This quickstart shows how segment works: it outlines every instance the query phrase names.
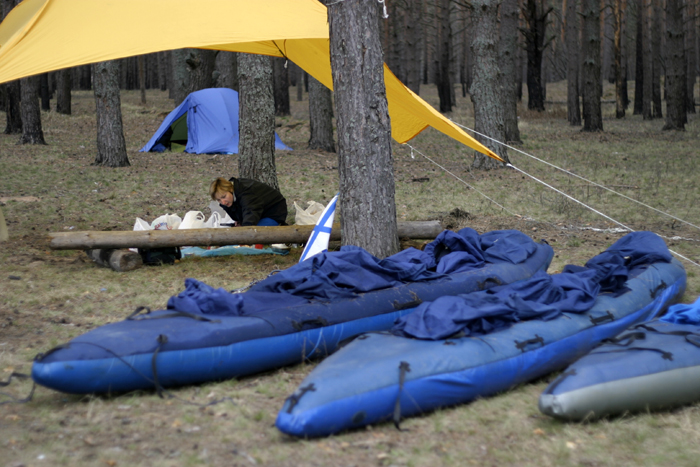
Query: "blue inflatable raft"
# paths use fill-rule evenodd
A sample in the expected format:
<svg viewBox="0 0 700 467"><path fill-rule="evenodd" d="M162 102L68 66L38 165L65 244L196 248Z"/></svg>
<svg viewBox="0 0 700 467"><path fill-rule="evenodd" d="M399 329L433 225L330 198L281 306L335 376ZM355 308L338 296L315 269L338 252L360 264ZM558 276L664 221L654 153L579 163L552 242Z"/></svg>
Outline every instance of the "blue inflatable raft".
<svg viewBox="0 0 700 467"><path fill-rule="evenodd" d="M327 436L344 430L393 419L397 425L401 418L495 394L562 368L589 351L602 340L614 336L633 324L648 320L663 311L684 293L686 278L682 265L671 257L662 239L646 231L625 236L605 252L587 263L588 268L571 267L556 276L538 275L527 281L459 297L443 297L430 304L423 304L411 313L399 319L392 332L363 334L320 363L287 400L278 415L276 425L283 433L303 437ZM460 298L478 305L464 311L457 305ZM610 292L599 293L600 289L590 285L597 280ZM556 311L549 303L564 303L563 310ZM547 299L540 302L530 299L538 295ZM645 245L652 245L656 252L651 254ZM441 318L430 310L447 313ZM406 337L408 331L422 338ZM605 256L613 261L599 262Z"/></svg>
<svg viewBox="0 0 700 467"><path fill-rule="evenodd" d="M571 365L548 386L539 399L539 407L542 413L564 420L579 421L634 412L650 411L683 405L700 400L700 299L692 305L673 305L665 317L634 326L619 336L604 343Z"/></svg>
<svg viewBox="0 0 700 467"><path fill-rule="evenodd" d="M551 246L537 243L519 231L497 231L479 235L470 228L457 233L445 231L422 251L410 248L381 261L356 247L344 247L338 252L324 252L260 282L244 293L232 294L191 279L186 280L186 290L170 299L167 310L137 312L124 321L101 326L37 357L32 368L33 379L39 384L68 393L103 393L175 386L229 378L260 372L325 354L335 349L341 341L364 332L391 328L394 320L422 302L444 296L475 291L528 278L538 271L546 270L553 256Z"/></svg>

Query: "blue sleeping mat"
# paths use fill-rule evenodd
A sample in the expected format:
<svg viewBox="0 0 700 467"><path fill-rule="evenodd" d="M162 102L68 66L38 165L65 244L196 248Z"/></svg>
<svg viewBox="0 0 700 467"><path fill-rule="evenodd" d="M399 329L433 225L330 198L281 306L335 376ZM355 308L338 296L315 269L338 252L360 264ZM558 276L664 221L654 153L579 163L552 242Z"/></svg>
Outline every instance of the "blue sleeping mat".
<svg viewBox="0 0 700 467"><path fill-rule="evenodd" d="M531 311L539 307L545 314L547 320L502 313L464 319L465 313L458 310L452 315L460 318L442 317L451 324L460 320L461 329L447 338L434 337L414 338L406 336L407 329L418 334L443 328L427 310L442 301L454 305L455 297L443 297L430 304L423 304L411 313L399 319L392 332L363 334L320 363L287 400L278 415L276 425L284 433L302 437L325 436L345 430L393 419L396 424L403 417L424 413L439 407L468 402L476 398L493 395L562 368L587 352L602 340L614 336L631 325L653 318L682 296L686 281L685 270L679 262L671 258L661 238L655 240L666 249L666 258L642 254L623 282L612 287L616 292L599 293L588 310L551 312L547 305L538 305L525 299L522 283L470 294L467 301L484 295L483 310L497 309L495 295L504 295L508 305L521 304ZM618 279L624 275L611 263L602 267ZM617 256L619 266L630 258L625 252ZM415 323L409 320L415 315L419 315ZM585 267L581 273L591 276ZM614 244L608 252L616 252ZM524 282L538 282L534 278ZM574 289L579 298L584 296Z"/></svg>
<svg viewBox="0 0 700 467"><path fill-rule="evenodd" d="M545 389L539 399L539 408L543 413L559 419L577 421L594 419L607 416L669 408L700 400L700 299L694 305L673 305L666 316L634 326L619 336L604 343L571 365ZM689 314L691 319L674 319L679 317L688 318Z"/></svg>
<svg viewBox="0 0 700 467"><path fill-rule="evenodd" d="M445 231L424 252L407 250L381 261L355 247L339 252L326 252L268 278L242 294L231 294L188 279L186 290L169 300L169 309L136 314L123 321L102 326L38 357L33 364L32 377L39 384L67 393L100 393L182 385L229 378L260 372L331 352L345 339L368 331L389 329L397 318L422 302L443 296L475 291L528 278L538 271L546 270L553 256L551 246L536 243L518 231L498 231L481 235L460 231L461 238ZM428 269L417 260L427 256L436 259ZM480 249L467 256L458 246Z"/></svg>

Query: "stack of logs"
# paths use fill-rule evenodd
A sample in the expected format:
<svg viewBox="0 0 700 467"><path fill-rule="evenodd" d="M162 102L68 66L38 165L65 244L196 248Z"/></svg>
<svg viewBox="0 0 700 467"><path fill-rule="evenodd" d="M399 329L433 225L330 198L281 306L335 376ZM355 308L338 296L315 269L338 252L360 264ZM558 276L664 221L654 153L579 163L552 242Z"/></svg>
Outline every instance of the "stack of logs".
<svg viewBox="0 0 700 467"><path fill-rule="evenodd" d="M294 225L289 226L263 227L259 226L207 229L128 231L87 231L50 233L50 248L57 250L82 249L98 264L119 271L126 271L138 268L142 265L141 256L127 248L148 248L195 246L214 246L285 243L289 244L294 243L300 244L306 242L315 226L311 225ZM417 222L398 222L398 238L421 239L433 239L443 230L439 222L435 221ZM340 224L334 224L330 240L335 241L340 240Z"/></svg>

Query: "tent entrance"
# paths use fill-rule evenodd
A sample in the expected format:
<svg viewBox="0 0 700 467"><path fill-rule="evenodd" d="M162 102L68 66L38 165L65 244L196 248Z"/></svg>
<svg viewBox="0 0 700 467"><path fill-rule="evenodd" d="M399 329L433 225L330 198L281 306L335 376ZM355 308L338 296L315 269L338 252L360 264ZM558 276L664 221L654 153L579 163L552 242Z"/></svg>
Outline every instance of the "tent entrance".
<svg viewBox="0 0 700 467"><path fill-rule="evenodd" d="M156 144L163 145L163 149L167 149L173 152L184 152L187 144L188 138L187 113L185 113L175 120L167 129L158 140Z"/></svg>

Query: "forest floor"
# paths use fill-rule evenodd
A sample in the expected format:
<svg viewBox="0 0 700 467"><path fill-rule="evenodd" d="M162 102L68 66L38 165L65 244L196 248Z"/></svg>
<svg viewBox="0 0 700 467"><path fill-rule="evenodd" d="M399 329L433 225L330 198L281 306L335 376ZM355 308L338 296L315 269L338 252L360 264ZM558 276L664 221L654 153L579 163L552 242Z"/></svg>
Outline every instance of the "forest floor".
<svg viewBox="0 0 700 467"><path fill-rule="evenodd" d="M274 428L275 414L316 363L311 362L248 377L172 390L178 398L162 399L150 390L110 396L75 396L38 387L31 402L0 405L0 464L13 467L50 465L105 466L269 465L274 466L504 465L533 466L576 465L696 465L700 452L700 406L694 405L667 412L633 415L587 424L561 423L538 413L537 398L552 376L520 386L504 394L404 420L401 431L386 423L322 439L302 440L288 437ZM131 230L137 216L149 221L163 214L202 210L208 215L208 184L216 177L237 175L237 156L138 153L174 105L165 92L148 91L146 105L140 104L138 91L122 94L124 127L131 166L114 170L91 165L96 154L94 100L90 92L74 92L73 115L41 114L47 146L17 145L18 136L0 135L0 203L11 235L0 251L0 381L14 372L29 373L34 356L100 325L121 320L139 306L163 309L169 297L183 290L183 279L192 276L214 287L237 288L297 262L301 252L297 247L288 255L214 258L187 258L171 266L147 267L121 274L94 264L83 252L50 250L48 233L75 230ZM556 252L549 272L560 271L565 264L583 264L623 235L624 228L655 231L677 253L700 264L700 160L698 156L700 120L692 114L685 132L662 132L663 120L643 121L639 115L616 121L612 105L604 106L604 132L588 134L566 123L565 83L550 84L546 112L519 111L522 142L508 152L516 170L471 171L472 151L430 128L406 145L393 145L398 220L438 220L451 230L469 226L480 232L508 228L519 229L537 240L546 239ZM337 155L308 149L308 101L304 100L292 102L292 116L277 119L277 134L295 150L276 153L280 186L290 205L314 200L325 204L337 191ZM458 96L458 105L448 117L461 125L474 126L470 97ZM699 266L684 260L689 280L683 302L693 302L700 292ZM15 380L1 392L22 398L32 389L31 381ZM607 216L602 216L532 179L546 182ZM433 105L437 104L435 88L425 85L420 94ZM606 83L604 99L611 100L611 87ZM201 406L218 398L226 401L207 407Z"/></svg>

